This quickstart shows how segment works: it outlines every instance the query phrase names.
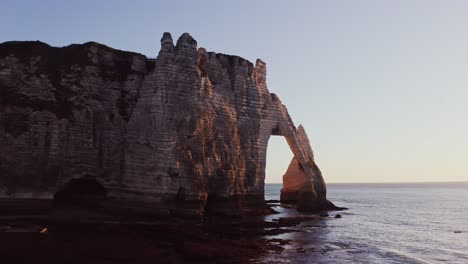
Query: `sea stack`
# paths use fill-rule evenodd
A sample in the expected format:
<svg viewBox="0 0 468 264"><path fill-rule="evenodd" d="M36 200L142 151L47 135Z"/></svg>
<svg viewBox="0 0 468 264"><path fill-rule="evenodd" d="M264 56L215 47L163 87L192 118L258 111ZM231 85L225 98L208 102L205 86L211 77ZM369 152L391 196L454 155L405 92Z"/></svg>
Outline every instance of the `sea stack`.
<svg viewBox="0 0 468 264"><path fill-rule="evenodd" d="M281 192L281 201L297 204L299 210L309 211L326 210L336 208L326 198L326 186L320 171L315 162L309 140L303 127L296 128L286 108L275 94L268 92L266 80L267 67L263 61L257 60L255 65L241 57L209 52L202 48L197 48L197 42L186 32L174 44L171 35L164 32L159 53L154 60L137 53L118 50L93 42L58 48L39 42L7 42L0 44L0 198L40 198L51 199L58 193L65 195L70 186L82 180L102 187L106 197L95 201L102 207L158 214L167 214L183 216L199 216L207 213L233 215L262 213L265 207L264 194L267 140L274 134L285 137L294 155L284 179L284 187Z"/></svg>

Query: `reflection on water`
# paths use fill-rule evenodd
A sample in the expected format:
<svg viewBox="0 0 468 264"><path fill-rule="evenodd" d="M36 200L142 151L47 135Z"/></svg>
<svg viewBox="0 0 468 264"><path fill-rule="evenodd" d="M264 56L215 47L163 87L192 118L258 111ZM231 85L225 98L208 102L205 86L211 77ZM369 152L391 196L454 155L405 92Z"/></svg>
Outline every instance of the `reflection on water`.
<svg viewBox="0 0 468 264"><path fill-rule="evenodd" d="M329 192L329 199L338 205L351 209L341 213L344 218L336 219L331 217L326 220L320 220L305 222L296 227L301 231L281 235L281 238L290 239L290 243L283 252L277 252L258 262L261 263L436 263L440 262L453 263L468 263L468 184L445 184L330 184L328 188ZM281 185L268 184L265 191L266 199L278 199ZM298 215L294 209L279 207L275 207L281 214L266 217L269 220L280 217Z"/></svg>

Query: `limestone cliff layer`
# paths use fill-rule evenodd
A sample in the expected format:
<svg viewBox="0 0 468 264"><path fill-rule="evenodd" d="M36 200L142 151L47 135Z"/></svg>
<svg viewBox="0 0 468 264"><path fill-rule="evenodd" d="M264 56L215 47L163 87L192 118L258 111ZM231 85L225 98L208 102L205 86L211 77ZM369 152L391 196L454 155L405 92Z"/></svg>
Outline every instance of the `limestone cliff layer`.
<svg viewBox="0 0 468 264"><path fill-rule="evenodd" d="M7 42L0 45L0 196L14 198L51 198L73 179L91 179L103 186L107 194L106 205L143 210L153 213L168 213L189 215L207 212L232 214L256 212L263 207L266 149L270 135L280 135L285 137L295 156L285 176L282 200L298 204L299 209L308 210L328 209L333 206L327 201L325 183L316 164L304 128L296 129L286 109L277 96L268 91L266 83L266 64L258 59L255 65L240 57L208 52L202 48L197 49L197 42L187 33L183 34L174 46L170 33L165 33L161 41L161 48L156 60L151 60L140 54L116 50L94 42L58 48L39 42Z"/></svg>

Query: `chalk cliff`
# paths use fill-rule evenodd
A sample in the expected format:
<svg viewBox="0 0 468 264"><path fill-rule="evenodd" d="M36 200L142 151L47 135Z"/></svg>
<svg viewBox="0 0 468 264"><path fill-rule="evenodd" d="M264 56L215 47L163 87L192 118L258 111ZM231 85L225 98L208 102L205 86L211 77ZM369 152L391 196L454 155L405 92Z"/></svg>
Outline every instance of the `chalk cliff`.
<svg viewBox="0 0 468 264"><path fill-rule="evenodd" d="M174 46L170 33L165 33L161 40L161 48L156 60L151 60L140 54L116 50L94 42L58 48L39 42L7 42L0 44L0 196L12 198L51 198L66 187L75 178L95 181L105 189L107 198L100 202L106 206L156 213L170 213L178 215L199 215L206 212L228 214L257 213L264 209L264 189L266 149L270 135L285 136L294 156L285 176L281 199L286 202L297 203L300 210L318 210L335 208L326 198L326 187L320 171L315 163L307 135L302 127L296 129L286 109L277 96L268 91L266 81L266 64L258 59L255 65L243 58L210 52L197 47L197 42L187 33L183 34Z"/></svg>

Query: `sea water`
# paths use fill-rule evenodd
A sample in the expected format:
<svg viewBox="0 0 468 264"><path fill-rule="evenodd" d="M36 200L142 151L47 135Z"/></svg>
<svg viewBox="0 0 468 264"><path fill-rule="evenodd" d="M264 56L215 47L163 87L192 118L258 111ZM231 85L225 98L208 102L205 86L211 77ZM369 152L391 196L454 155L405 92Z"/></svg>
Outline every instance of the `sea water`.
<svg viewBox="0 0 468 264"><path fill-rule="evenodd" d="M290 240L284 251L275 252L263 258L259 263L461 263L468 263L468 183L399 183L397 184L328 184L328 199L338 206L350 208L349 210L338 212L330 212L330 217L310 223L303 223L295 228L299 231L281 235L280 238ZM266 184L265 191L265 199L278 199L282 184ZM300 214L292 208L276 207L280 214L268 216L267 221L275 218ZM337 214L341 214L343 218L333 218Z"/></svg>

